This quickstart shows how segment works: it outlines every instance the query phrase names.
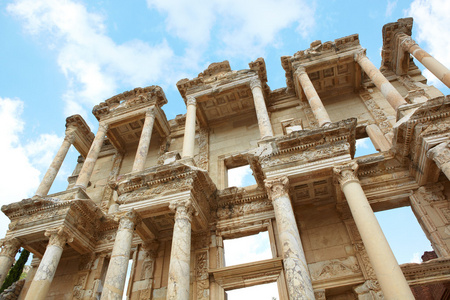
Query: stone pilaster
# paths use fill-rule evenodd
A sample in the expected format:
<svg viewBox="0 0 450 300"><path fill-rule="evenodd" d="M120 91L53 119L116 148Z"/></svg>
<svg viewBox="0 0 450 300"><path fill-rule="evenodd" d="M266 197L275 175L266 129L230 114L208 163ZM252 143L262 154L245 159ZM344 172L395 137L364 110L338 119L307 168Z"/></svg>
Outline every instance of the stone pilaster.
<svg viewBox="0 0 450 300"><path fill-rule="evenodd" d="M448 141L439 144L429 150L428 149L427 156L428 158L432 159L450 181L450 144Z"/></svg>
<svg viewBox="0 0 450 300"><path fill-rule="evenodd" d="M414 56L418 60L432 73L442 82L448 87L450 88L450 70L438 61L428 53L419 46L411 37L405 34L403 34L399 36L400 42L400 46L404 51L408 52Z"/></svg>
<svg viewBox="0 0 450 300"><path fill-rule="evenodd" d="M261 139L273 137L273 132L269 116L267 110L262 89L262 85L260 79L255 78L250 81L250 88L252 92L255 107Z"/></svg>
<svg viewBox="0 0 450 300"><path fill-rule="evenodd" d="M193 97L188 97L186 102L187 108L185 128L184 138L183 143L182 158L194 158L195 140L196 118L196 99Z"/></svg>
<svg viewBox="0 0 450 300"><path fill-rule="evenodd" d="M272 180L267 180L265 184L268 196L272 201L274 209L280 243L281 243L284 268L289 297L291 300L298 299L314 299L314 292L312 287L311 278L308 269L306 260L292 206L288 193L289 187L289 181L287 177L282 177Z"/></svg>
<svg viewBox="0 0 450 300"><path fill-rule="evenodd" d="M141 134L140 139L135 158L132 170L132 172L138 172L143 171L149 148L155 119L155 107L153 106L149 108L145 115L145 119L143 127Z"/></svg>
<svg viewBox="0 0 450 300"><path fill-rule="evenodd" d="M155 261L157 256L158 250L160 243L156 240L151 240L153 241L146 242L142 244L142 248L144 251L143 255L143 259L140 277L141 283L143 280L146 284L140 284L136 291L139 291L139 299L152 299L153 284L153 280L155 267Z"/></svg>
<svg viewBox="0 0 450 300"><path fill-rule="evenodd" d="M119 225L111 255L110 263L109 263L101 298L103 300L118 300L122 299L130 256L131 246L135 226L138 220L138 217L134 210L132 210L116 217L119 219Z"/></svg>
<svg viewBox="0 0 450 300"><path fill-rule="evenodd" d="M369 77L375 85L378 88L389 103L396 111L402 105L407 103L405 100L395 88L384 76L373 64L366 55L364 51L359 51L361 52L356 53L354 57L355 60Z"/></svg>
<svg viewBox="0 0 450 300"><path fill-rule="evenodd" d="M80 187L78 188L86 189L88 185L90 179L96 162L99 154L101 150L106 133L108 129L108 125L100 122L98 130L93 142L81 169L74 187Z"/></svg>
<svg viewBox="0 0 450 300"><path fill-rule="evenodd" d="M338 166L334 168L334 172L340 184L342 190L345 195L353 217L376 275L386 299L414 299L413 295L405 278L387 241L367 199L357 177L357 173L358 165L354 162Z"/></svg>
<svg viewBox="0 0 450 300"><path fill-rule="evenodd" d="M63 226L45 231L45 235L50 238L44 254L25 298L25 300L41 300L46 299L48 292L57 268L65 245L68 242L74 241L72 236Z"/></svg>
<svg viewBox="0 0 450 300"><path fill-rule="evenodd" d="M320 127L325 125L331 123L330 118L322 102L309 77L306 72L305 68L299 67L295 72L295 76L299 82L307 98L313 113L318 122Z"/></svg>
<svg viewBox="0 0 450 300"><path fill-rule="evenodd" d="M0 241L1 250L0 255L0 282L3 283L14 261L15 256L20 247L20 243L21 244L19 240L15 238L6 238Z"/></svg>
<svg viewBox="0 0 450 300"><path fill-rule="evenodd" d="M166 299L171 300L189 300L190 276L190 263L191 241L191 222L194 209L191 200L182 200L180 201L174 201L170 203L170 209L175 211L175 221L172 240L171 253L169 268L169 274Z"/></svg>
<svg viewBox="0 0 450 300"><path fill-rule="evenodd" d="M75 140L75 130L73 127L69 127L66 131L65 137L61 146L43 178L35 194L37 196L42 197L47 196L48 192L50 189L54 181L65 158L70 147Z"/></svg>

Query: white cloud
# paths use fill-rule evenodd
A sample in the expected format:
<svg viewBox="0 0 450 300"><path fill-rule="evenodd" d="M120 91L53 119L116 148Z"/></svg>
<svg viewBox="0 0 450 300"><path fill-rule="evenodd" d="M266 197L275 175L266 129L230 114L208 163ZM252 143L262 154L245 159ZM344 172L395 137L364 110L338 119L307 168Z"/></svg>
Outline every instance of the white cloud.
<svg viewBox="0 0 450 300"><path fill-rule="evenodd" d="M396 7L398 2L397 0L393 1L388 0L387 7L386 5L385 17L387 18L392 16L392 14Z"/></svg>
<svg viewBox="0 0 450 300"><path fill-rule="evenodd" d="M420 263L422 262L421 257L422 254L421 254L417 252L413 254L413 256L409 262L412 263Z"/></svg>
<svg viewBox="0 0 450 300"><path fill-rule="evenodd" d="M356 149L358 150L363 149L367 149L369 148L369 144L370 140L369 138L362 138L364 139L360 139L356 140Z"/></svg>
<svg viewBox="0 0 450 300"><path fill-rule="evenodd" d="M228 186L231 187L233 186L238 187L242 187L251 185L256 184L256 183L254 176L253 178L252 171L249 165L233 168L228 170Z"/></svg>
<svg viewBox="0 0 450 300"><path fill-rule="evenodd" d="M272 253L271 253L269 237L267 231L258 234L234 239L224 240L225 258L226 265L228 266L246 263L268 259L272 259ZM245 249L245 251L241 250Z"/></svg>
<svg viewBox="0 0 450 300"><path fill-rule="evenodd" d="M447 50L450 49L450 22L450 1L442 0L416 0L411 3L410 9L406 11L406 15L414 18L414 25L417 30L417 33L415 37L413 36L420 46L429 52L434 57L447 67L450 67L450 52ZM440 87L444 86L437 78L428 71L424 71L424 75L430 80L430 83Z"/></svg>
<svg viewBox="0 0 450 300"><path fill-rule="evenodd" d="M69 81L69 89L63 97L66 102L66 114L79 113L86 116L86 111L90 110L92 106L116 94L118 86L123 85L132 87L150 85L157 81L163 81L163 75L170 73L170 67L168 63L173 55L173 51L164 40L156 45L150 45L138 40L131 40L121 44L115 43L106 33L103 16L99 14L90 12L80 3L68 0L18 0L7 6L8 12L23 20L26 31L42 40L58 53L58 64Z"/></svg>

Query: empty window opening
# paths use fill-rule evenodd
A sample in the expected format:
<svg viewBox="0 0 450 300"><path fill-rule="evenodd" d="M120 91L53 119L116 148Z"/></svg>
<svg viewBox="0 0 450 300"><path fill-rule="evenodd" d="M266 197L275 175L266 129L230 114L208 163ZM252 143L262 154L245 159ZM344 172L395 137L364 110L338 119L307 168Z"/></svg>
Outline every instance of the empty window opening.
<svg viewBox="0 0 450 300"><path fill-rule="evenodd" d="M128 299L128 287L131 280L130 281L132 267L133 265L133 259L129 259L128 264L126 276L125 281L124 292L122 298L122 300L124 300Z"/></svg>
<svg viewBox="0 0 450 300"><path fill-rule="evenodd" d="M257 184L254 176L252 170L248 164L241 166L227 169L228 188L233 186L238 187L244 187L253 185Z"/></svg>
<svg viewBox="0 0 450 300"><path fill-rule="evenodd" d="M364 138L358 139L356 141L356 145L355 158L376 153L378 153L369 137Z"/></svg>
<svg viewBox="0 0 450 300"><path fill-rule="evenodd" d="M377 212L375 214L379 223L394 254L399 264L408 263L421 263L421 257L425 251L432 251L431 243L430 242L425 235L410 207L403 207L395 209Z"/></svg>
<svg viewBox="0 0 450 300"><path fill-rule="evenodd" d="M232 290L226 291L226 296L227 294L226 300L246 300L250 299L267 300L278 300L279 298L277 283L273 281L273 283L258 285L250 287Z"/></svg>
<svg viewBox="0 0 450 300"><path fill-rule="evenodd" d="M270 245L269 235L267 231L265 231L258 234L232 239L228 239L224 240L225 266L229 266L253 262L263 260L269 259L273 258Z"/></svg>

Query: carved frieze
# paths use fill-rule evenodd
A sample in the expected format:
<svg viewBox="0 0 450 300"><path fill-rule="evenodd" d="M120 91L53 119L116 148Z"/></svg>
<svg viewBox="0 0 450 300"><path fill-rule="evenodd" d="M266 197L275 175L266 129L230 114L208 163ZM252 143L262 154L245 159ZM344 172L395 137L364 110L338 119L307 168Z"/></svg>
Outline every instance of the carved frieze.
<svg viewBox="0 0 450 300"><path fill-rule="evenodd" d="M335 259L308 264L308 267L313 281L323 280L338 277L343 277L361 273L361 271L358 263L356 257L352 256L346 257L348 258Z"/></svg>
<svg viewBox="0 0 450 300"><path fill-rule="evenodd" d="M218 219L229 219L241 216L256 214L261 212L273 210L273 206L270 200L260 200L244 203L240 203L217 208L217 215Z"/></svg>

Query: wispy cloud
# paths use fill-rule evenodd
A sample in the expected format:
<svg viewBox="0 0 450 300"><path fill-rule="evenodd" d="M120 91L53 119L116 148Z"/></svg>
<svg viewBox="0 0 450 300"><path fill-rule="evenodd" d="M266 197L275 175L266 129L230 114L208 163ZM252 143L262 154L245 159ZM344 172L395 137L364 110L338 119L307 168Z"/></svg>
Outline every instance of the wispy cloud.
<svg viewBox="0 0 450 300"><path fill-rule="evenodd" d="M385 16L387 18L392 16L392 14L396 7L398 2L398 0L393 1L389 0L386 7Z"/></svg>

